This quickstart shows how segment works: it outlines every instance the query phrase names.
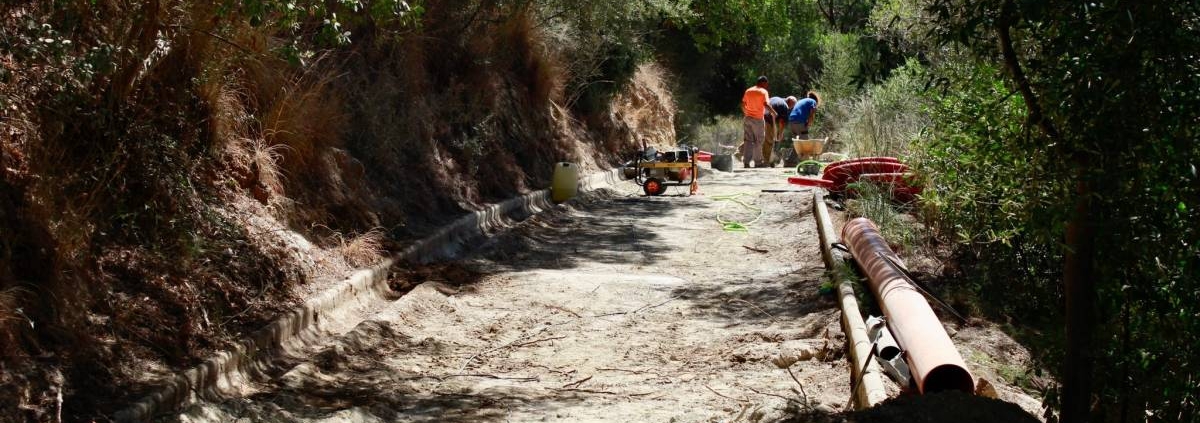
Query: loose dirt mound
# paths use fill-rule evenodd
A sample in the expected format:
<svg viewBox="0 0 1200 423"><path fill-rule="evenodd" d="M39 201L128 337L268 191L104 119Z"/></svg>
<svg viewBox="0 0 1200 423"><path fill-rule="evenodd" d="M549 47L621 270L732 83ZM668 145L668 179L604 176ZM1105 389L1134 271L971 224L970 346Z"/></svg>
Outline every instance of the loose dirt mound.
<svg viewBox="0 0 1200 423"><path fill-rule="evenodd" d="M959 392L946 392L932 394L891 399L874 408L861 412L851 414L848 420L858 423L953 423L966 422L995 423L1036 423L1040 421L1015 404L999 400L964 394Z"/></svg>

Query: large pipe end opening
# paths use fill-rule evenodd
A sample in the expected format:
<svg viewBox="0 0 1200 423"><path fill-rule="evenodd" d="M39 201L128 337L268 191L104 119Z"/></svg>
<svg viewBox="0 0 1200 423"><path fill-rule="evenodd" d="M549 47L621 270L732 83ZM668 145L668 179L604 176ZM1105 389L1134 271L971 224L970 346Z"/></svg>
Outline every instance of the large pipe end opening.
<svg viewBox="0 0 1200 423"><path fill-rule="evenodd" d="M884 346L877 351L877 356L885 360L891 360L899 355L901 351L899 347L895 345L887 345L889 346Z"/></svg>
<svg viewBox="0 0 1200 423"><path fill-rule="evenodd" d="M968 371L962 367L951 364L943 364L928 372L922 382L921 393L929 393L955 390L970 394L974 394L974 380Z"/></svg>

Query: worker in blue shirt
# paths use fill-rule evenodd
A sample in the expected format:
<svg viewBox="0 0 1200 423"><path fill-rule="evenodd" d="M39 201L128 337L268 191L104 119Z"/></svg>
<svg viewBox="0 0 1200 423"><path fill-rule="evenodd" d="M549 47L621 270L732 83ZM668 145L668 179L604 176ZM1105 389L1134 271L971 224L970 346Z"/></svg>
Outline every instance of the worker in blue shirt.
<svg viewBox="0 0 1200 423"><path fill-rule="evenodd" d="M809 130L815 114L815 110L820 102L819 95L814 91L808 91L806 97L796 102L791 111L788 117L788 127L794 137L798 137L802 140L810 139L809 134Z"/></svg>
<svg viewBox="0 0 1200 423"><path fill-rule="evenodd" d="M788 122L788 115L796 100L795 97L790 96L785 99L780 97L771 97L768 101L768 106L776 112L774 115L765 115L764 119L766 123L766 138L763 144L762 149L764 160L767 165L773 167L775 162L772 156L776 143L780 142L786 137L784 133Z"/></svg>

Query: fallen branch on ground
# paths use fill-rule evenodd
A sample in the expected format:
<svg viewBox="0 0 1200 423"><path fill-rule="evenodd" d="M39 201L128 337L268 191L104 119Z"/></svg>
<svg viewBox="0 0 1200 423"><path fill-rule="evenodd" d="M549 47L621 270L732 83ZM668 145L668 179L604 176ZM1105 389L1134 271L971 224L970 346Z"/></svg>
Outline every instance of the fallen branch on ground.
<svg viewBox="0 0 1200 423"><path fill-rule="evenodd" d="M727 299L726 302L736 302L745 303L759 312L767 316L773 323L775 319L773 315L767 312L755 304L751 302L745 300L739 299Z"/></svg>
<svg viewBox="0 0 1200 423"><path fill-rule="evenodd" d="M748 250L755 252L764 254L769 253L769 250L752 247L744 245L742 245L742 247Z"/></svg>
<svg viewBox="0 0 1200 423"><path fill-rule="evenodd" d="M635 314L644 310L656 308L660 306L664 305L678 298L677 296L668 299L660 303L656 304L652 306L644 306L634 311L633 314Z"/></svg>
<svg viewBox="0 0 1200 423"><path fill-rule="evenodd" d="M501 380L505 380L529 382L535 382L541 380L536 377L507 377L490 374L451 374L440 377L430 376L441 380L457 377L476 377Z"/></svg>
<svg viewBox="0 0 1200 423"><path fill-rule="evenodd" d="M659 307L679 298L676 295L676 297L672 297L660 303L652 305L648 304L642 306L637 309L631 311L608 313L596 315L590 317L605 317L610 316L632 314L636 314L642 311Z"/></svg>
<svg viewBox="0 0 1200 423"><path fill-rule="evenodd" d="M567 391L589 393L599 394L618 395L628 396L633 397L649 395L654 393L658 391L653 391L642 393L635 393L631 394L608 391L587 389L575 388L558 388L554 390L561 391Z"/></svg>
<svg viewBox="0 0 1200 423"><path fill-rule="evenodd" d="M596 371L614 371L627 373L634 374L647 374L652 375L656 377L663 377L660 374L646 371L635 370L631 370L616 368L597 368Z"/></svg>
<svg viewBox="0 0 1200 423"><path fill-rule="evenodd" d="M803 402L805 406L811 409L809 403L809 399L804 389L803 385L794 374L791 370L790 366L785 368L785 369L794 381L796 382L800 389L800 392L803 398Z"/></svg>
<svg viewBox="0 0 1200 423"><path fill-rule="evenodd" d="M774 397L782 399L786 401L793 402L801 402L794 398L787 397L782 395L764 392L759 391L751 387L747 386L747 389L755 393L762 395Z"/></svg>
<svg viewBox="0 0 1200 423"><path fill-rule="evenodd" d="M590 375L586 377L577 381L566 384L561 387L563 388L572 388L572 387L576 388L585 382L593 378L593 377L594 376Z"/></svg>
<svg viewBox="0 0 1200 423"><path fill-rule="evenodd" d="M573 369L568 371L564 371L556 369L554 369L544 365L534 364L529 364L530 367L533 367L545 369L551 372L557 373L563 376L569 376L577 371Z"/></svg>
<svg viewBox="0 0 1200 423"><path fill-rule="evenodd" d="M539 330L524 336L518 338L506 344L483 351L477 353L468 358L458 370L456 373L462 373L470 363L480 356L504 349L514 347L525 345L531 343L540 342L545 340L539 340L521 344L517 344L519 341L533 337L546 331L546 327L539 328Z"/></svg>
<svg viewBox="0 0 1200 423"><path fill-rule="evenodd" d="M746 400L742 399L736 399L722 394L716 391L708 385L703 386L711 392L723 398L724 398L739 402L746 402Z"/></svg>
<svg viewBox="0 0 1200 423"><path fill-rule="evenodd" d="M550 304L544 304L544 303L540 304L548 308L565 312L570 314L578 318L582 318L583 316L576 312L561 306L554 305Z"/></svg>
<svg viewBox="0 0 1200 423"><path fill-rule="evenodd" d="M509 348L513 348L518 347L525 346L537 343L567 338L565 336L555 336L557 337L552 337L539 339L522 343L510 345Z"/></svg>

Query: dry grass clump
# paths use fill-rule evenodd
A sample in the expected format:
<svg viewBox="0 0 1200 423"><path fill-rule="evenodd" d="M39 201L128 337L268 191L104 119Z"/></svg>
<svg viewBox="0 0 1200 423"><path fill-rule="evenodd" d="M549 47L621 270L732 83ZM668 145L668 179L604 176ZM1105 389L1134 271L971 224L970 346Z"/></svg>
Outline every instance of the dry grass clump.
<svg viewBox="0 0 1200 423"><path fill-rule="evenodd" d="M240 138L249 136L249 114L246 109L245 100L248 96L246 90L235 82L239 79L236 74L228 77L220 76L211 78L196 85L196 93L201 102L207 109L208 113L205 122L212 141L217 146L226 147Z"/></svg>
<svg viewBox="0 0 1200 423"><path fill-rule="evenodd" d="M343 143L347 121L346 104L340 100L335 82L341 75L325 60L320 59L300 69L260 49L266 49L266 41L260 33L247 28L248 32L237 37L248 46L232 51L243 55L212 64L214 77L197 87L199 95L208 106L208 124L214 143L222 153L235 185L262 204L270 206L276 217L287 222L293 228L329 246L339 245L331 236L342 231L364 230L379 224L378 218L370 211L370 192L366 187L362 165L339 148Z"/></svg>
<svg viewBox="0 0 1200 423"><path fill-rule="evenodd" d="M517 77L523 77L523 85L528 89L529 105L547 107L554 100L562 97L565 79L565 70L553 51L545 44L546 39L540 32L532 15L532 9L528 9L522 13L517 14L506 21L500 30L501 38L500 46L509 48L511 52L511 59L518 67Z"/></svg>
<svg viewBox="0 0 1200 423"><path fill-rule="evenodd" d="M635 134L641 143L661 148L675 146L678 141L673 123L676 107L667 84L668 75L664 68L654 63L639 65L631 81L630 87L614 97L611 107L615 112L618 121L623 122L629 126L631 134ZM621 149L628 147L627 143L618 142L609 146L609 153L627 153Z"/></svg>
<svg viewBox="0 0 1200 423"><path fill-rule="evenodd" d="M21 325L27 325L31 322L28 317L24 312L21 306L20 297L24 290L17 287L11 287L0 290L0 354L10 355L16 352L17 346L17 335L20 329L14 326Z"/></svg>
<svg viewBox="0 0 1200 423"><path fill-rule="evenodd" d="M246 140L250 143L251 161L257 177L261 184L274 193L283 194L284 176L279 164L284 158L283 152L291 148L286 144L269 145L263 140Z"/></svg>
<svg viewBox="0 0 1200 423"><path fill-rule="evenodd" d="M218 22L192 18L211 15L212 2L164 2L161 9L147 10L145 4L104 2L95 9L79 9L98 17L70 35L79 51L64 50L62 60L69 63L86 45L136 43L113 58L111 78L83 79L67 64L36 62L38 56L4 55L2 66L28 87L0 86L6 102L0 125L0 285L0 367L14 369L38 356L36 366L63 370L72 388L66 403L73 419L86 420L110 412L137 392L126 392L144 360L182 367L201 357L223 337L260 323L277 307L287 304L293 285L307 282L295 272L287 252L254 244L253 235L211 212L214 202L247 192L265 203L294 191L327 222L341 217L325 209L329 202L356 196L321 197L322 184L293 182L292 174L340 172L334 179L363 184L347 165L330 170L331 149L342 139L342 104L331 94L329 69L297 70L268 51L262 30L242 27L210 30ZM0 392L38 392L45 387L17 376L0 378ZM34 2L23 12L61 27L48 2ZM0 20L0 34L8 39L22 29ZM18 416L10 404L0 401L0 416ZM370 246L360 243L356 257L366 257ZM351 219L350 229L374 226ZM361 200L346 209L370 209Z"/></svg>
<svg viewBox="0 0 1200 423"><path fill-rule="evenodd" d="M348 241L342 239L341 245L338 249L338 253L341 255L349 266L357 268L372 265L379 262L383 259L385 250L383 244L386 234L381 228L374 228L366 232L353 237Z"/></svg>
<svg viewBox="0 0 1200 423"><path fill-rule="evenodd" d="M284 171L297 178L320 168L322 155L329 149L340 145L346 120L342 105L331 83L336 75L331 72L315 72L302 74L286 81L267 107L261 119L261 129L263 138L270 147L285 145L282 156Z"/></svg>
<svg viewBox="0 0 1200 423"><path fill-rule="evenodd" d="M16 295L13 288L7 288L9 289L0 290L0 326L5 325L11 321L16 320L18 313L18 308L16 301Z"/></svg>
<svg viewBox="0 0 1200 423"><path fill-rule="evenodd" d="M284 175L280 167L284 151L290 147L285 144L271 145L261 137L261 132L257 128L257 118L248 111L249 91L242 87L249 82L242 80L243 72L234 71L228 76L198 85L197 94L208 108L208 118L206 122L214 144L227 160L235 180L241 187L249 190L254 198L266 205L272 197L284 195Z"/></svg>
<svg viewBox="0 0 1200 423"><path fill-rule="evenodd" d="M926 236L924 227L911 216L905 212L908 205L897 206L896 202L891 193L894 187L889 183L880 183L864 181L860 181L850 184L849 188L857 193L857 197L849 200L846 203L848 217L865 217L872 220L878 227L883 237L899 252L921 248L925 242Z"/></svg>

